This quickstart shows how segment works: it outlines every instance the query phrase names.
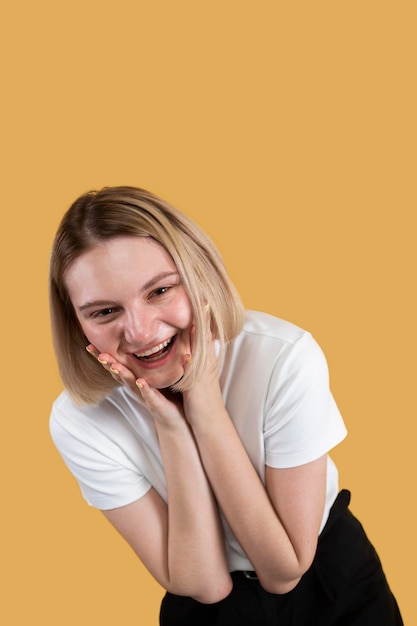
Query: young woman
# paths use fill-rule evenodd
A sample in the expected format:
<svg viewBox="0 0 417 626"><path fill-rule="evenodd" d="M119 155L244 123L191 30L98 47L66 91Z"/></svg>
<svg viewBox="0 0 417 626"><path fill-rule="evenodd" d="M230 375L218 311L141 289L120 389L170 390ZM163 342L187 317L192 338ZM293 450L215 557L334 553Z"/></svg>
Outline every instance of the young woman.
<svg viewBox="0 0 417 626"><path fill-rule="evenodd" d="M51 436L89 504L100 509L131 546L152 575L168 591L161 606L160 625L247 625L397 625L403 623L377 556L358 521L348 509L350 492L338 490L338 474L328 452L346 436L346 429L330 391L325 357L309 333L289 323L260 312L245 312L212 242L193 222L153 194L133 187L114 187L82 195L65 214L57 233L51 257L50 287L53 339L65 390L52 406Z"/></svg>

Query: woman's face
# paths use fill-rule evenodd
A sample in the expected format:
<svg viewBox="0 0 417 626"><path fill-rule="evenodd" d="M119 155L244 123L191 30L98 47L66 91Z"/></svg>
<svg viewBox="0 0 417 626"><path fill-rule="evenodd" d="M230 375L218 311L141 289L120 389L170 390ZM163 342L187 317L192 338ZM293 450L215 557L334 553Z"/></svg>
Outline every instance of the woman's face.
<svg viewBox="0 0 417 626"><path fill-rule="evenodd" d="M65 280L69 295L81 327L89 342L102 353L109 353L115 360L129 368L137 378L144 378L151 386L160 389L172 386L183 376L183 356L190 353L190 329L193 319L190 302L173 260L164 248L151 238L123 236L100 243L76 259L67 271Z"/></svg>

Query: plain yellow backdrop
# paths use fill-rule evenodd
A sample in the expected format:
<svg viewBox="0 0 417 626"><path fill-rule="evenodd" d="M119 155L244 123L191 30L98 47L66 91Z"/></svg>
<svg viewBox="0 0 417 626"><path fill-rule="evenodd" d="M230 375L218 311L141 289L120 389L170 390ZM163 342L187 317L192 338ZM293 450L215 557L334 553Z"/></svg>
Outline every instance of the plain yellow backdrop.
<svg viewBox="0 0 417 626"><path fill-rule="evenodd" d="M47 269L51 241L61 215L81 192L106 185L127 184L143 186L161 195L197 220L216 241L247 307L268 311L309 329L324 348L330 367L332 388L351 434L333 455L340 468L341 486L352 489L352 510L360 517L380 554L391 585L409 626L417 619L414 599L416 552L415 530L416 310L416 14L414 2L361 2L183 1L25 0L3 7L1 22L1 234L2 340L1 517L2 623L8 626L156 625L162 591L100 514L86 505L48 437L50 405L61 389L50 341L47 298Z"/></svg>

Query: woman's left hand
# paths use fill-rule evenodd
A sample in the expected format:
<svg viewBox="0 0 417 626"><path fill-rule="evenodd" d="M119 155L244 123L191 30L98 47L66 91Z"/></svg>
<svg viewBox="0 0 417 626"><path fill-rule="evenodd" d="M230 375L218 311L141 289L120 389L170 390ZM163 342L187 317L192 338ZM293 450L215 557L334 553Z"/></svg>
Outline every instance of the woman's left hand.
<svg viewBox="0 0 417 626"><path fill-rule="evenodd" d="M209 421L213 424L213 420L217 417L224 414L225 410L219 380L215 347L215 342L209 329L206 350L206 357L203 371L199 378L190 389L183 392L183 405L186 418L193 430L196 429L204 429L205 424ZM191 351L194 343L195 329L191 329Z"/></svg>

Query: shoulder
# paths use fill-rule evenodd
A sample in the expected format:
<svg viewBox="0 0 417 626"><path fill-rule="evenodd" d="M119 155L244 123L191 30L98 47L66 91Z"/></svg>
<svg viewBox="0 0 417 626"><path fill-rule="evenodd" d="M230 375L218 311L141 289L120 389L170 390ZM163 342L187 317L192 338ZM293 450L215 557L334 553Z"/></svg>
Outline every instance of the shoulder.
<svg viewBox="0 0 417 626"><path fill-rule="evenodd" d="M315 359L323 360L323 354L320 347L312 336L310 332L286 320L281 319L268 314L256 311L247 311L242 331L230 347L232 353L240 359L249 359L262 360L264 368L289 359L304 360L308 357Z"/></svg>
<svg viewBox="0 0 417 626"><path fill-rule="evenodd" d="M89 504L103 510L125 505L139 498L149 490L150 484L145 476L144 467L147 463L147 454L155 459L158 453L155 429L138 402L126 389L120 387L116 389L100 403L96 405L77 405L66 391L62 393L53 404L49 421L51 438L61 457L77 481L84 497Z"/></svg>
<svg viewBox="0 0 417 626"><path fill-rule="evenodd" d="M65 389L54 402L52 406L50 421L51 424L62 424L92 423L99 420L106 422L110 416L112 417L123 410L124 401L123 394L117 389L97 404L77 404Z"/></svg>
<svg viewBox="0 0 417 626"><path fill-rule="evenodd" d="M310 333L294 324L268 314L254 311L247 311L244 326L240 334L228 345L221 375L222 387L228 391L232 385L238 385L241 393L242 386L249 387L253 391L254 385L264 398L274 390L287 386L296 379L304 379L305 384L314 385L319 379L324 385L328 383L327 362L320 347Z"/></svg>
<svg viewBox="0 0 417 626"><path fill-rule="evenodd" d="M128 436L131 428L132 416L136 419L140 419L140 406L137 400L124 388L116 388L102 401L97 405L78 404L74 402L67 391L62 392L52 405L49 423L51 436L58 449L64 449L73 443L81 441L94 447L105 444L110 445L110 442Z"/></svg>
<svg viewBox="0 0 417 626"><path fill-rule="evenodd" d="M245 320L243 329L241 334L242 338L247 337L264 337L285 344L292 344L296 342L302 337L311 333L288 321L263 312L248 310L245 315Z"/></svg>

